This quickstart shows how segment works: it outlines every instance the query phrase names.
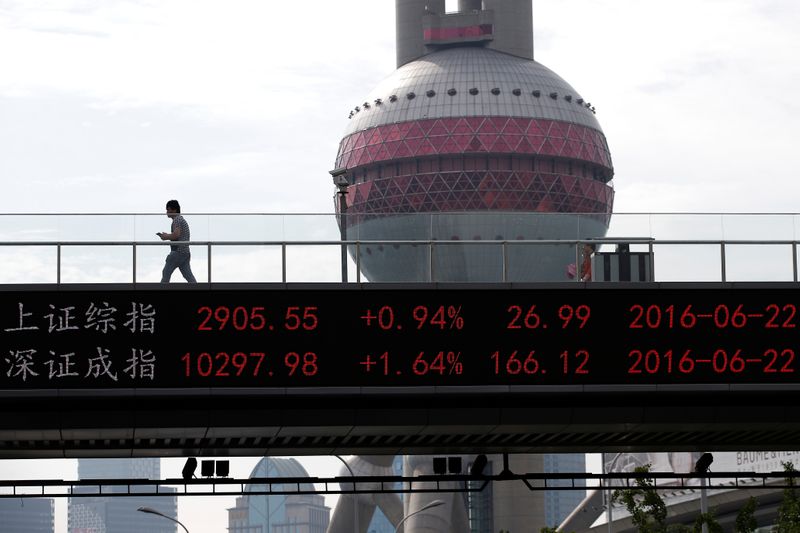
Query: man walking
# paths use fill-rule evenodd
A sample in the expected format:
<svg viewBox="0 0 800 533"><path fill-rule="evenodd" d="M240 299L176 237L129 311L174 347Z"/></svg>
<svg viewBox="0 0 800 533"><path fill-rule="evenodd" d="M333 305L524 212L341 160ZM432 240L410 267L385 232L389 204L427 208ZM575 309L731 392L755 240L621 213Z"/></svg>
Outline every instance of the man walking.
<svg viewBox="0 0 800 533"><path fill-rule="evenodd" d="M196 283L196 280L191 270L190 263L190 252L188 244L171 245L171 250L166 259L165 265L162 274L161 283L169 283L172 274L177 267L188 283ZM166 212L168 217L172 219L171 229L171 233L159 232L157 234L162 240L179 241L190 241L190 231L189 226L185 219L180 215L180 206L178 201L173 199L168 201L166 205Z"/></svg>

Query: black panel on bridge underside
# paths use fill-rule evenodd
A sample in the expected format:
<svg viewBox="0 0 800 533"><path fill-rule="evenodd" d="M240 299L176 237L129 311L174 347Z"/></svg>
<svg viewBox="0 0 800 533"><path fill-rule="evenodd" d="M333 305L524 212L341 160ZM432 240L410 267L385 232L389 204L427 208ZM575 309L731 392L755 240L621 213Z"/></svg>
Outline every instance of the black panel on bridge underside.
<svg viewBox="0 0 800 533"><path fill-rule="evenodd" d="M795 449L800 437L800 369L794 357L797 336L792 308L799 292L796 284L626 284L423 286L331 285L223 286L171 289L142 285L135 287L2 287L0 338L2 342L0 457L364 454L491 452L565 452ZM69 302L113 302L121 311L132 303L150 305L162 315L183 314L197 332L176 330L142 346L167 361L161 370L186 372L189 383L159 388L144 372L130 374L136 386L120 386L107 375L82 387L82 379L113 370L120 381L130 354L108 340L108 359L103 359L106 333L82 333L72 344L18 327L17 319L47 329L43 311L66 308ZM323 324L335 331L307 341L318 357L306 367L281 353L274 368L266 366L271 358L239 358L241 374L283 370L281 386L259 387L235 382L236 367L227 367L228 376L214 377L219 367L206 367L201 360L174 364L185 353L203 353L193 339L209 333L200 328L218 306L245 306L249 323L262 326L253 294L268 308L280 301L278 314L263 313L276 327ZM57 365L35 358L69 344L78 365L83 345L94 363L58 385ZM44 342L30 358L40 373L23 382L22 350L30 339ZM402 364L383 359L378 366L364 365L366 351L396 355L399 345L413 352ZM209 362L225 342L251 343L253 332L241 337L234 330L216 339ZM390 331L388 312L368 325L361 311L379 310L392 305L395 320ZM657 325L654 310L647 325L647 308L654 305L676 320ZM304 333L284 335L303 354ZM374 383L364 368L381 371ZM149 332L135 331L131 338L148 339ZM393 380L397 368L412 377ZM187 327L183 322L163 321L172 328ZM398 323L416 334L401 335ZM205 300L213 312L198 311ZM241 311L237 327L247 327ZM570 358L583 350L592 355ZM163 383L175 384L177 373Z"/></svg>
<svg viewBox="0 0 800 533"><path fill-rule="evenodd" d="M226 396L79 397L3 399L11 407L0 422L0 457L29 457L218 455L301 455L366 453L551 452L720 450L772 450L796 448L800 432L796 393L754 394L715 391L707 393L636 393L590 392L465 395L455 394L352 395Z"/></svg>

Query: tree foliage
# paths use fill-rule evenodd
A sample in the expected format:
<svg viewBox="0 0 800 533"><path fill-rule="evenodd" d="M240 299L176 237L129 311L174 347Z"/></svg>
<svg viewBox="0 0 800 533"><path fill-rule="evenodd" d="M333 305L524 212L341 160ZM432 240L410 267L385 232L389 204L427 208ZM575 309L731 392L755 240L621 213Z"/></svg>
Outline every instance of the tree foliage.
<svg viewBox="0 0 800 533"><path fill-rule="evenodd" d="M620 501L624 505L631 516L632 521L640 533L701 533L703 524L707 526L709 533L723 533L723 528L716 519L714 511L699 514L692 527L681 524L666 525L667 507L663 499L658 493L654 482L654 478L643 476L636 479L635 487L615 490L612 496L612 502ZM634 472L644 474L650 473L650 464L635 468ZM791 533L800 533L799 531Z"/></svg>
<svg viewBox="0 0 800 533"><path fill-rule="evenodd" d="M634 488L616 489L612 495L612 502L621 502L630 514L633 523L638 529L640 533L662 533L666 531L665 522L667 514L667 508L662 498L655 489L654 478L643 476L636 479ZM650 463L636 468L634 473L645 474L650 472Z"/></svg>
<svg viewBox="0 0 800 533"><path fill-rule="evenodd" d="M745 504L741 508L737 514L735 525L735 533L754 533L758 526L754 514L758 504L757 500L751 496Z"/></svg>
<svg viewBox="0 0 800 533"><path fill-rule="evenodd" d="M778 515L775 527L773 529L773 533L800 533L800 497L798 497L796 486L796 480L794 476L786 476L786 482L788 486L783 492L783 500L778 510ZM786 462L782 463L785 473L797 473L792 462Z"/></svg>
<svg viewBox="0 0 800 533"><path fill-rule="evenodd" d="M696 520L691 531L694 533L701 533L703 524L707 526L709 533L725 533L723 528L716 519L715 512L712 510L706 513L701 513Z"/></svg>
<svg viewBox="0 0 800 533"><path fill-rule="evenodd" d="M566 532L559 532L557 526L549 527L545 526L547 527L543 527L540 529L540 533L568 533ZM574 531L572 532L568 532L571 533L575 533Z"/></svg>

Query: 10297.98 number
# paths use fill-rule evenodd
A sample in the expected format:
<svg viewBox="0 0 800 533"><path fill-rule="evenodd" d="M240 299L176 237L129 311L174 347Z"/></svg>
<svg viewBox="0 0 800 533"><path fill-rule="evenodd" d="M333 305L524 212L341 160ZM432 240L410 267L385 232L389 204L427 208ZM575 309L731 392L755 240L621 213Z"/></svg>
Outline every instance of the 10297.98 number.
<svg viewBox="0 0 800 533"><path fill-rule="evenodd" d="M186 377L210 377L273 376L277 369L273 369L269 363L267 354L263 352L236 352L232 354L225 352L210 353L205 351L198 354L187 352L181 357ZM300 353L296 352L287 352L282 359L283 368L289 377L297 375L314 376L318 374L318 355L313 352Z"/></svg>

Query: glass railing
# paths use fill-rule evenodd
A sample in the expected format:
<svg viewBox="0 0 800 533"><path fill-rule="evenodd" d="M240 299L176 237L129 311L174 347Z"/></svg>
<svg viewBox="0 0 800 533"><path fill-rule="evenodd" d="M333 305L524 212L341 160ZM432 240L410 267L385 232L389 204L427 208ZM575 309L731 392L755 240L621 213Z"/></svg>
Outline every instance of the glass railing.
<svg viewBox="0 0 800 533"><path fill-rule="evenodd" d="M342 237L335 214L188 214L184 214L191 227L192 267L199 282L341 282L369 282L378 256L401 257L416 264L416 276L398 281L465 281L451 278L455 259L483 262L487 265L477 282L540 281L533 273L527 280L522 273L533 256L548 256L554 250L568 250L547 281L568 281L568 263L578 261L583 241L594 240L600 253L613 253L619 244L629 244L631 252L648 255L650 281L797 281L797 236L800 225L799 214L715 213L613 213L604 238L587 239L587 227L597 223L595 215L528 214L506 213L498 226L498 215L450 214L407 215L414 229L413 239L392 234L399 218L384 218L389 235L377 241L374 228L352 215L346 222L347 255L342 253ZM168 244L157 239L156 232L169 230L170 220L163 214L0 214L0 283L142 283L159 281ZM522 234L515 229L543 227L542 235ZM172 281L182 280L176 271ZM557 238L550 236L557 227Z"/></svg>

